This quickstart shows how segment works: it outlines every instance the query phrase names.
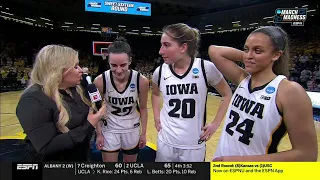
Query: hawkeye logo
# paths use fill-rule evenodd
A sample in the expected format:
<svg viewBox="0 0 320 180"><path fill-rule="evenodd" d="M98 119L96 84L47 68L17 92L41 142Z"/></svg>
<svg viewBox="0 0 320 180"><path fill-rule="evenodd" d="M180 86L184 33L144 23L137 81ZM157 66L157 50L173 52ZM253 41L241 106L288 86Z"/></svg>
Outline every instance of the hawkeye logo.
<svg viewBox="0 0 320 180"><path fill-rule="evenodd" d="M276 9L276 14L274 17L274 23L291 23L291 26L304 26L304 22L306 21L307 17L307 8L280 8Z"/></svg>
<svg viewBox="0 0 320 180"><path fill-rule="evenodd" d="M34 170L38 170L38 164L17 164L17 170L31 170L29 169Z"/></svg>

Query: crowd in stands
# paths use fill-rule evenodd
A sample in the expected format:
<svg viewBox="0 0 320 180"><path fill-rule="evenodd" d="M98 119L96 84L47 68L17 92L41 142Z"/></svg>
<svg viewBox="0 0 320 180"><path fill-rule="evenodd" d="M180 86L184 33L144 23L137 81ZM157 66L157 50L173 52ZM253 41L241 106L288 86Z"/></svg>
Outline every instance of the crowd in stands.
<svg viewBox="0 0 320 180"><path fill-rule="evenodd" d="M10 91L21 90L27 87L34 58L37 51L44 46L48 44L63 44L79 50L80 67L88 67L90 76L94 78L108 67L104 67L107 63L101 56L92 56L92 41L101 41L101 35L99 34L84 32L74 32L58 30L54 30L17 23L0 18L1 22L6 28L1 32L0 57L1 63L0 72L1 92ZM318 35L313 38L304 39L299 36L294 36L291 40L291 59L290 80L298 82L308 91L313 91L320 92L320 41ZM160 36L141 36L131 35L126 37L132 48L133 54L132 68L139 71L150 79L155 68L163 62L158 53L160 46ZM208 46L212 44L225 45L242 49L243 43L251 30L250 31L230 32L211 35L206 34L202 36L199 57L204 59L208 59L207 50ZM230 85L233 89L236 87ZM20 32L23 28L23 33Z"/></svg>
<svg viewBox="0 0 320 180"><path fill-rule="evenodd" d="M17 50L16 44L12 43L4 44L6 43L1 43L0 64L1 65L0 69L1 75L0 73L1 92L4 91L9 91L20 90L27 86L30 76L31 66L26 64L27 58L24 56L19 56L16 54Z"/></svg>
<svg viewBox="0 0 320 180"><path fill-rule="evenodd" d="M313 91L320 92L320 42L318 39L315 39L315 40L307 43L303 43L298 41L294 41L291 46L292 49L291 54L292 59L290 73L290 80L295 81L302 85L307 91Z"/></svg>

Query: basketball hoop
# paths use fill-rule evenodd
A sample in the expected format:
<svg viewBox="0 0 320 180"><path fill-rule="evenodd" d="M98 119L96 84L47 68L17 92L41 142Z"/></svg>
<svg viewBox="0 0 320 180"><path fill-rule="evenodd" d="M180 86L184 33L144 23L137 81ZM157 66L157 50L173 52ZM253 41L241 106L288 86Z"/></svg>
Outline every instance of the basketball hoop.
<svg viewBox="0 0 320 180"><path fill-rule="evenodd" d="M106 60L107 57L109 52L108 49L109 48L101 48L101 53L103 60Z"/></svg>
<svg viewBox="0 0 320 180"><path fill-rule="evenodd" d="M92 46L93 55L95 56L99 56L103 58L107 58L105 57L108 56L108 47L112 42L97 41L93 41Z"/></svg>
<svg viewBox="0 0 320 180"><path fill-rule="evenodd" d="M108 54L107 53L103 53L102 55L102 59L105 60L107 59Z"/></svg>

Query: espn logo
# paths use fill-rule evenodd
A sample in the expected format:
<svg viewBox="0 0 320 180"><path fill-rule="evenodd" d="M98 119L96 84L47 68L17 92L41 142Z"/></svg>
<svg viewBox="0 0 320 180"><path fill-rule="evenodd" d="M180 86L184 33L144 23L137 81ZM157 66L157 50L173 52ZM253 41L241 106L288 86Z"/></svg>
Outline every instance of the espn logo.
<svg viewBox="0 0 320 180"><path fill-rule="evenodd" d="M38 164L17 164L17 170L31 170L29 169L34 170L38 170Z"/></svg>
<svg viewBox="0 0 320 180"><path fill-rule="evenodd" d="M90 98L92 102L102 101L100 100L102 100L99 92L92 92L94 93L89 93Z"/></svg>

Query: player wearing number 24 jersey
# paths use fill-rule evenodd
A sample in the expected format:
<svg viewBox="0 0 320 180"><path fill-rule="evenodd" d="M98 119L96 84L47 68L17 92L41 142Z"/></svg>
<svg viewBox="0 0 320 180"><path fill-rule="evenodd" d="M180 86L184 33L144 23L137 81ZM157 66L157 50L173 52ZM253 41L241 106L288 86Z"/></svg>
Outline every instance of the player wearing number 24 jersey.
<svg viewBox="0 0 320 180"><path fill-rule="evenodd" d="M278 27L272 26L267 26L254 30L248 37L245 43L243 51L228 47L210 46L209 51L209 56L224 76L238 86L232 97L225 119L220 140L215 154L214 161L316 161L318 153L316 135L313 119L311 102L304 89L297 83L288 81L286 77L289 73L288 69L289 53L288 38L285 31ZM287 132L288 132L292 146L292 149L282 152L278 152L277 148L280 141ZM245 64L245 69L241 68L231 61L241 61Z"/></svg>
<svg viewBox="0 0 320 180"><path fill-rule="evenodd" d="M204 161L205 157L205 141L209 140L218 127L225 113L231 97L231 90L221 74L212 62L203 60L195 57L198 46L199 36L199 31L184 24L179 23L165 27L161 39L161 48L159 52L162 56L165 63L156 69L153 75L153 89L152 100L155 122L158 132L157 153L156 162L197 162ZM208 86L215 87L222 96L222 101L216 117L214 121L206 125L206 106ZM160 91L163 99L163 107L160 113Z"/></svg>

